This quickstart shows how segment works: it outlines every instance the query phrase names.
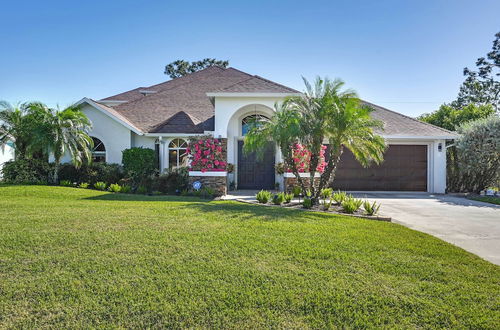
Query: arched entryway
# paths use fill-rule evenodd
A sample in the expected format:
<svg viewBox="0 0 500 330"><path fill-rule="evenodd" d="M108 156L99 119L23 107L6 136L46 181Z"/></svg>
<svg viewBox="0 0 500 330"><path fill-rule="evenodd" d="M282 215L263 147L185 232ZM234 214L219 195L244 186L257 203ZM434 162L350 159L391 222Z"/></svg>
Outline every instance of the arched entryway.
<svg viewBox="0 0 500 330"><path fill-rule="evenodd" d="M243 151L244 141L239 139L238 144L238 189L273 189L275 185L275 171L274 167L275 163L275 150L274 143L270 142L260 156L256 152L249 153ZM270 119L269 117L263 114L251 114L241 119L241 134L244 137L252 127Z"/></svg>

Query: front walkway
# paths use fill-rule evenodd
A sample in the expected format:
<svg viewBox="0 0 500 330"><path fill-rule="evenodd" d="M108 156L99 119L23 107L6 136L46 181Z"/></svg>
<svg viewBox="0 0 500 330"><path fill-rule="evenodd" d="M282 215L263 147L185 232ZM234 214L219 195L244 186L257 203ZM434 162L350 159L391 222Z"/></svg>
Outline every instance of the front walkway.
<svg viewBox="0 0 500 330"><path fill-rule="evenodd" d="M500 265L500 206L448 195L434 195L426 193L388 193L366 192L354 192L355 197L371 200L376 200L382 204L380 211L381 215L392 217L394 222L416 230L430 234L443 240L456 245L493 263ZM256 191L231 191L224 199L232 200L236 199L255 200Z"/></svg>

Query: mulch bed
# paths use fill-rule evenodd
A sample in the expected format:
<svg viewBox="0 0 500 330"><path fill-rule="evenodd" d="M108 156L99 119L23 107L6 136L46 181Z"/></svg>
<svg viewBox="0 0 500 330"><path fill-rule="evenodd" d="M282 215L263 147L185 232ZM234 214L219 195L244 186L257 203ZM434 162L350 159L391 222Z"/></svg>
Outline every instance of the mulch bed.
<svg viewBox="0 0 500 330"><path fill-rule="evenodd" d="M286 203L280 205L276 205L271 203L263 204L256 201L251 201L240 199L236 199L236 201L251 204L266 206L277 207L292 208L307 211L319 212L323 213L343 215L372 220L391 222L391 217L376 215L371 216L364 213L364 210L360 209L353 214L342 212L342 208L338 205L334 205L332 204L329 210L324 210L323 205L314 205L311 209L307 209L303 208L302 203L298 202L294 202Z"/></svg>

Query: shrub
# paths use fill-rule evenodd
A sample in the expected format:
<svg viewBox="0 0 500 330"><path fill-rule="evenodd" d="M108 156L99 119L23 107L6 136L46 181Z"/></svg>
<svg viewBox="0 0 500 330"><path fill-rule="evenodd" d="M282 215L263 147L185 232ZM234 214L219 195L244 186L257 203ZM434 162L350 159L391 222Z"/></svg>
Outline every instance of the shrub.
<svg viewBox="0 0 500 330"><path fill-rule="evenodd" d="M305 197L303 201L303 208L307 209L311 209L313 205L313 202L311 198L307 197Z"/></svg>
<svg viewBox="0 0 500 330"><path fill-rule="evenodd" d="M20 160L11 161L4 163L3 167L1 170L1 177L4 182L14 184L47 184L52 174L53 165L43 160L35 159L18 159Z"/></svg>
<svg viewBox="0 0 500 330"><path fill-rule="evenodd" d="M118 184L111 184L108 189L111 192L117 193L121 192L121 186Z"/></svg>
<svg viewBox="0 0 500 330"><path fill-rule="evenodd" d="M320 197L325 200L331 198L333 193L333 189L331 188L323 188L320 193Z"/></svg>
<svg viewBox="0 0 500 330"><path fill-rule="evenodd" d="M296 197L300 196L301 192L301 188L299 186L295 186L292 188L292 192L294 196L295 197Z"/></svg>
<svg viewBox="0 0 500 330"><path fill-rule="evenodd" d="M155 184L155 188L159 191L170 194L174 193L179 192L187 188L189 184L189 176L187 168L180 168L176 169L170 170L159 176L155 179L156 183Z"/></svg>
<svg viewBox="0 0 500 330"><path fill-rule="evenodd" d="M201 194L202 194L204 198L209 198L215 196L215 191L214 189L209 187L204 187L206 188L201 189Z"/></svg>
<svg viewBox="0 0 500 330"><path fill-rule="evenodd" d="M375 202L371 203L367 200L365 200L363 204L363 207L367 215L374 215L379 212L378 211L380 207L380 204L378 204L374 201Z"/></svg>
<svg viewBox="0 0 500 330"><path fill-rule="evenodd" d="M284 195L285 199L285 203L290 203L294 197L294 194L292 193L287 193Z"/></svg>
<svg viewBox="0 0 500 330"><path fill-rule="evenodd" d="M258 202L264 204L268 203L272 196L271 192L265 190L261 190L256 194L256 198Z"/></svg>
<svg viewBox="0 0 500 330"><path fill-rule="evenodd" d="M87 182L92 185L98 182L104 182L108 185L119 182L124 178L124 173L122 167L118 164L96 163L88 165L83 165L77 169L73 164L66 163L61 165L59 171L59 176L60 180L67 180L78 183Z"/></svg>
<svg viewBox="0 0 500 330"><path fill-rule="evenodd" d="M331 208L332 202L332 200L331 199L327 201L326 198L323 202L323 209L327 211Z"/></svg>
<svg viewBox="0 0 500 330"><path fill-rule="evenodd" d="M189 193L188 189L183 189L181 192L181 196L188 196L189 194Z"/></svg>
<svg viewBox="0 0 500 330"><path fill-rule="evenodd" d="M273 204L278 205L282 205L285 200L285 194L282 192L279 193L274 195L272 200Z"/></svg>
<svg viewBox="0 0 500 330"><path fill-rule="evenodd" d="M89 183L80 183L77 187L79 188L86 189L89 187Z"/></svg>
<svg viewBox="0 0 500 330"><path fill-rule="evenodd" d="M139 181L142 178L150 176L156 172L156 155L153 149L138 147L126 149L122 151L122 161L124 170L127 176L132 177L135 181Z"/></svg>
<svg viewBox="0 0 500 330"><path fill-rule="evenodd" d="M352 214L358 210L361 206L363 203L364 202L360 199L352 198L354 197L350 196L341 203L343 211L347 213Z"/></svg>
<svg viewBox="0 0 500 330"><path fill-rule="evenodd" d="M140 186L136 189L136 193L139 194L146 194L148 193L148 189L144 186Z"/></svg>
<svg viewBox="0 0 500 330"><path fill-rule="evenodd" d="M67 180L60 180L59 184L62 186L69 187L75 186L74 185L71 181Z"/></svg>
<svg viewBox="0 0 500 330"><path fill-rule="evenodd" d="M500 116L495 115L482 119L461 126L458 131L462 135L456 140L457 158L457 168L455 169L458 174L458 178L457 190L460 191L478 192L491 185L496 185L500 180Z"/></svg>
<svg viewBox="0 0 500 330"><path fill-rule="evenodd" d="M341 204L348 198L348 196L346 192L337 191L339 192L334 193L332 197L336 204L340 205Z"/></svg>
<svg viewBox="0 0 500 330"><path fill-rule="evenodd" d="M130 185L122 185L120 191L122 193L130 193L132 189Z"/></svg>
<svg viewBox="0 0 500 330"><path fill-rule="evenodd" d="M94 185L94 187L95 189L103 191L106 190L107 184L104 182L96 182Z"/></svg>

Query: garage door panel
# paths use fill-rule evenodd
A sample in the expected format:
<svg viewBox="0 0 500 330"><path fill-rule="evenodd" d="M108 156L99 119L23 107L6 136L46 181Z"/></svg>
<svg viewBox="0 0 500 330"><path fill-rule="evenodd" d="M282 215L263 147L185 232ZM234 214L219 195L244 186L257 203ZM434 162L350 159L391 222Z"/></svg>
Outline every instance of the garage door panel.
<svg viewBox="0 0 500 330"><path fill-rule="evenodd" d="M346 150L341 159L333 185L333 188L342 190L391 191L427 191L427 145L390 145L387 150L384 156L384 162L379 165L373 165L368 168L363 168L350 152Z"/></svg>

